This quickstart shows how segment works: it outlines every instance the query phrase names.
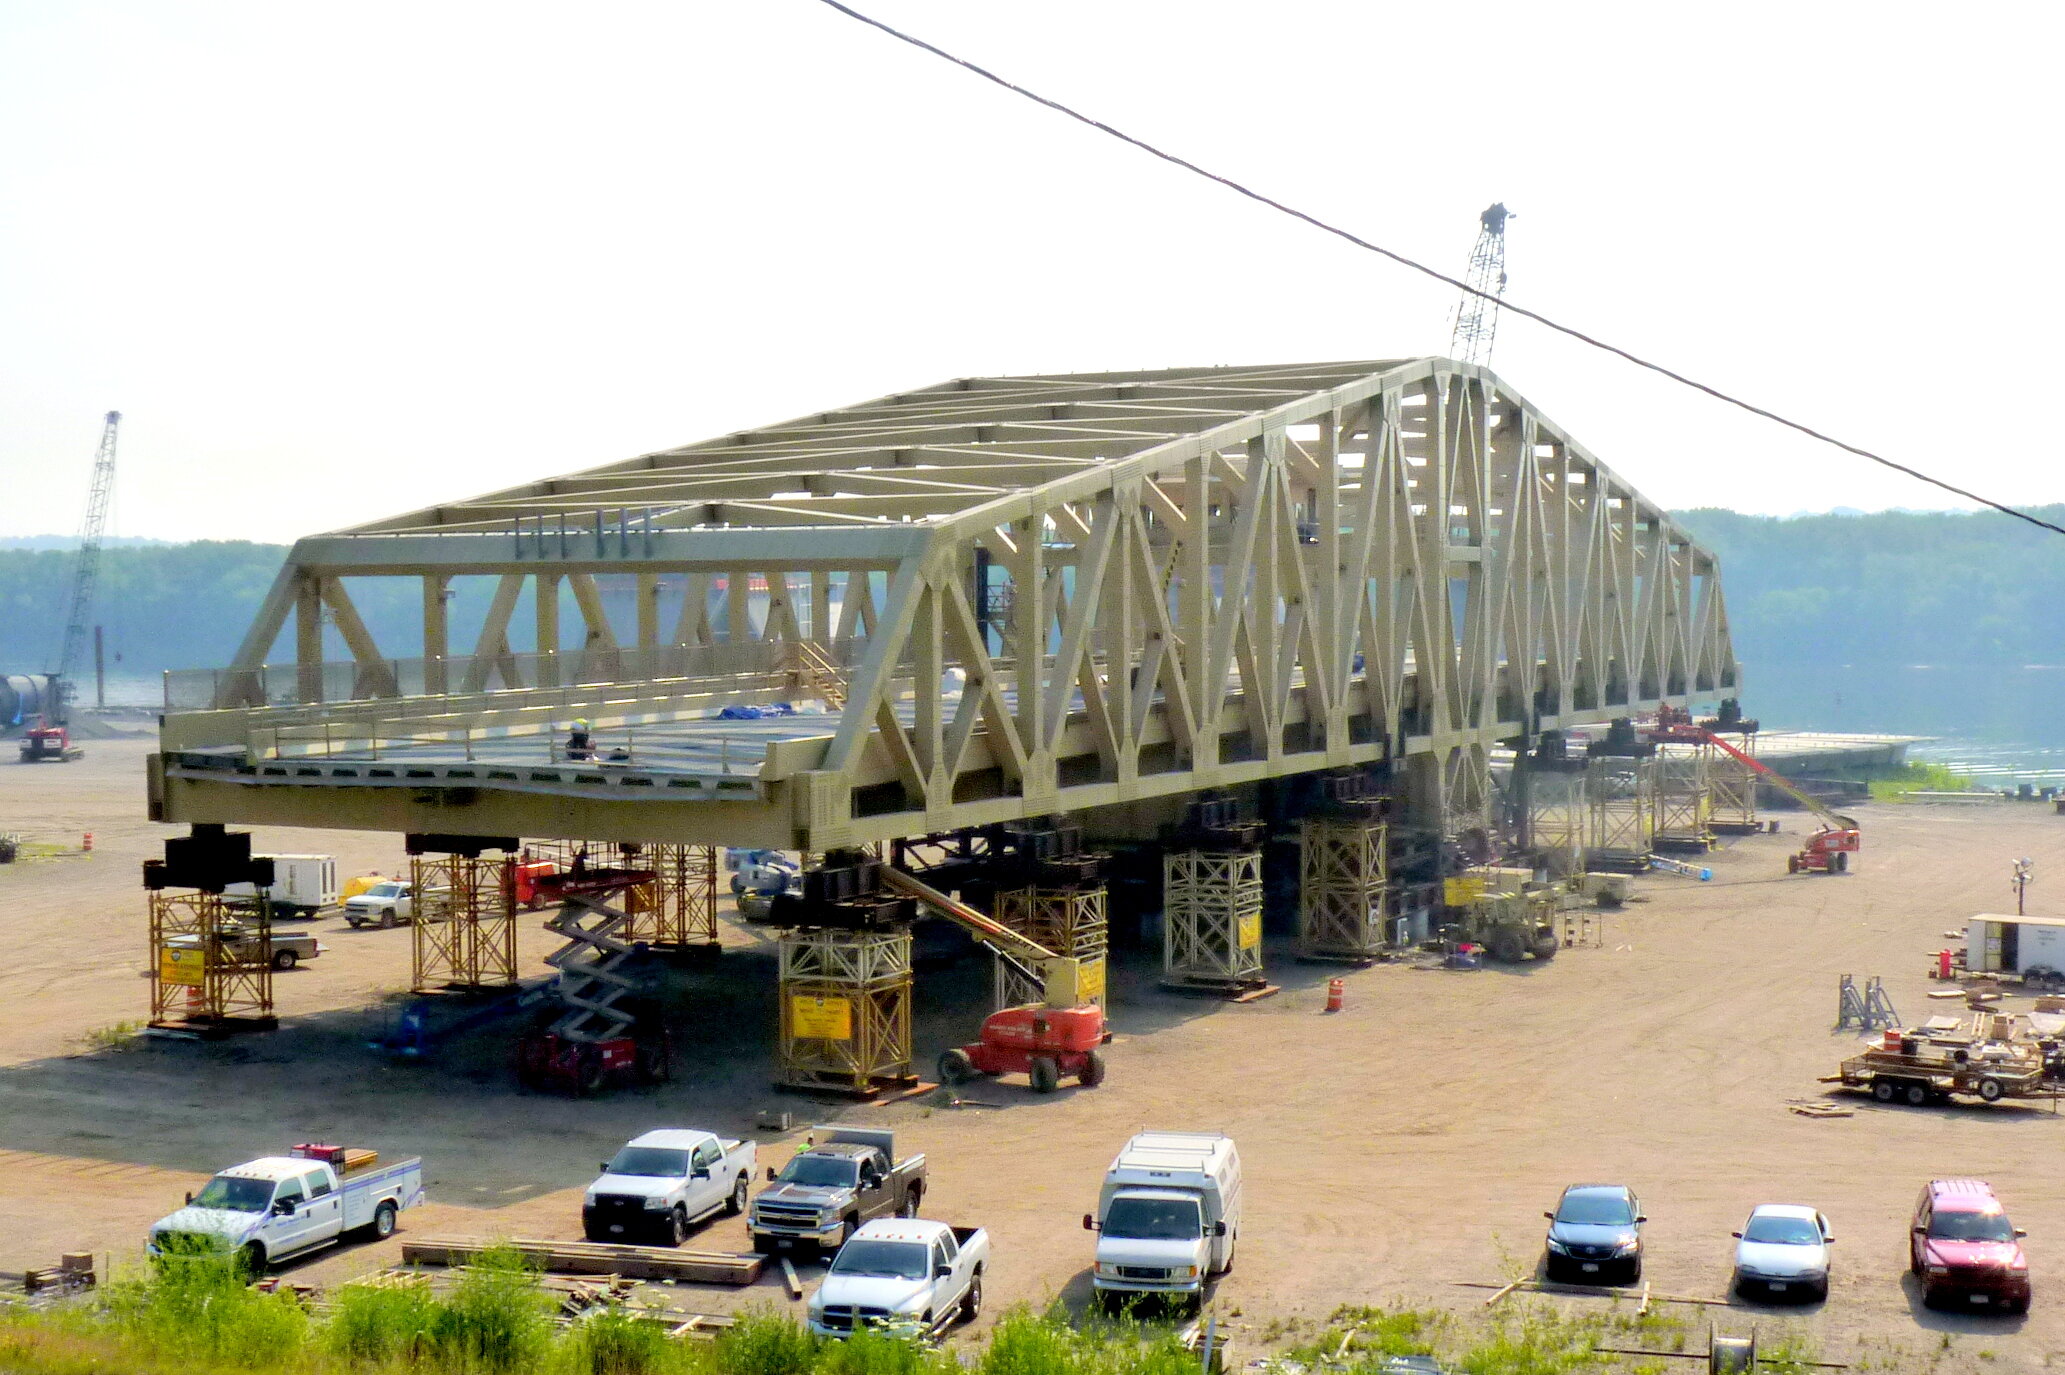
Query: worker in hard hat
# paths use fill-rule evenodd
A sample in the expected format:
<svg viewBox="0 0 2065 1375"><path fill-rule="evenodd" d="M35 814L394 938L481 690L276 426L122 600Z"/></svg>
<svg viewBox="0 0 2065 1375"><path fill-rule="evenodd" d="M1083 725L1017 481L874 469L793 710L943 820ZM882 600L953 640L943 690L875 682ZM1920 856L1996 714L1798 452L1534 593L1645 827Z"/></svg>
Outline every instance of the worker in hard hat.
<svg viewBox="0 0 2065 1375"><path fill-rule="evenodd" d="M589 721L585 719L577 719L572 725L566 742L565 753L569 760L585 761L593 758L594 750Z"/></svg>

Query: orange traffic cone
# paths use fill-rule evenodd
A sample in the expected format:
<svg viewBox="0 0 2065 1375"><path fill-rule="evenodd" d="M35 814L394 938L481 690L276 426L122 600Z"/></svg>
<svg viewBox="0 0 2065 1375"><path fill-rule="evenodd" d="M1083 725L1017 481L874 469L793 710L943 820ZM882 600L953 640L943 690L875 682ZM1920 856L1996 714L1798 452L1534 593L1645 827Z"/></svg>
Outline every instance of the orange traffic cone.
<svg viewBox="0 0 2065 1375"><path fill-rule="evenodd" d="M1344 1001L1345 980L1336 976L1328 981L1325 1012L1334 1013L1342 1010Z"/></svg>

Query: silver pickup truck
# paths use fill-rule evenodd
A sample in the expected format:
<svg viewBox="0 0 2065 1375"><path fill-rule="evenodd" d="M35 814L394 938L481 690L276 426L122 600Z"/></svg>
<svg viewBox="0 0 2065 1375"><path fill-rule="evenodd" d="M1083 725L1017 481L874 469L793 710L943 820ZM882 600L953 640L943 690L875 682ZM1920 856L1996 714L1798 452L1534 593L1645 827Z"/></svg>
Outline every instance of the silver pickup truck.
<svg viewBox="0 0 2065 1375"><path fill-rule="evenodd" d="M900 1161L895 1158L893 1130L817 1127L806 1140L806 1145L779 1171L768 1169L769 1186L753 1200L749 1224L755 1250L764 1253L803 1248L830 1254L865 1223L883 1216L916 1217L925 1190L926 1160L922 1153Z"/></svg>

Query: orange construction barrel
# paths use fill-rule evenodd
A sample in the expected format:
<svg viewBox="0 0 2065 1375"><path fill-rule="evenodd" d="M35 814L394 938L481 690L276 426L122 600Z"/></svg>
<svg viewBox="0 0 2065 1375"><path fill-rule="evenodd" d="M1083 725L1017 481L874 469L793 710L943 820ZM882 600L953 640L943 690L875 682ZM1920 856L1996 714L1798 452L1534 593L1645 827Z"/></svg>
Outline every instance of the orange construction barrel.
<svg viewBox="0 0 2065 1375"><path fill-rule="evenodd" d="M1952 950L1944 949L1938 952L1937 962L1938 966L1937 975L1939 979L1946 980L1952 978Z"/></svg>
<svg viewBox="0 0 2065 1375"><path fill-rule="evenodd" d="M1343 1007L1345 984L1344 978L1335 977L1328 981L1325 1011L1331 1013L1341 1011Z"/></svg>

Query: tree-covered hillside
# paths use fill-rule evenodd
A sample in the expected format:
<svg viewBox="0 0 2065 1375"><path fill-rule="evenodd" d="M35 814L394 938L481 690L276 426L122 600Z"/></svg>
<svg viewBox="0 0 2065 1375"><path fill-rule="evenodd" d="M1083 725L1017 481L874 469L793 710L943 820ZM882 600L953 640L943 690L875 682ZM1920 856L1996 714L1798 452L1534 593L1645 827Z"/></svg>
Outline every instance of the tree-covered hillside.
<svg viewBox="0 0 2065 1375"><path fill-rule="evenodd" d="M2065 661L2065 539L1998 514L1893 513L1772 518L1708 508L1678 513L1687 528L1720 555L1738 652L1751 665L1935 664L1968 667ZM236 541L109 548L104 552L97 615L123 674L227 664L285 554L285 547ZM72 554L56 550L0 548L0 672L41 671L56 651ZM408 646L416 635L416 596L403 580L384 580L354 594L372 630L386 644ZM453 607L455 629L479 617L475 588ZM2065 506L2041 508L2046 517L2065 525ZM520 641L529 629L523 617L514 629Z"/></svg>
<svg viewBox="0 0 2065 1375"><path fill-rule="evenodd" d="M1704 508L1676 513L1682 524L1719 556L1738 653L1755 663L2007 666L2065 661L2065 538L1998 513L1889 513L1774 518ZM2031 513L2065 525L2065 506L2048 506Z"/></svg>

